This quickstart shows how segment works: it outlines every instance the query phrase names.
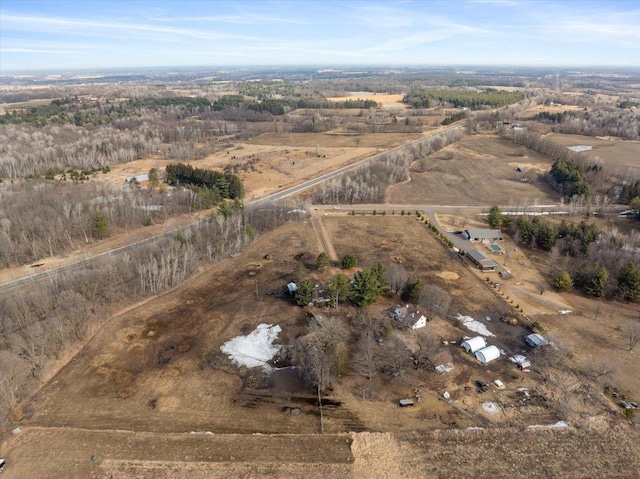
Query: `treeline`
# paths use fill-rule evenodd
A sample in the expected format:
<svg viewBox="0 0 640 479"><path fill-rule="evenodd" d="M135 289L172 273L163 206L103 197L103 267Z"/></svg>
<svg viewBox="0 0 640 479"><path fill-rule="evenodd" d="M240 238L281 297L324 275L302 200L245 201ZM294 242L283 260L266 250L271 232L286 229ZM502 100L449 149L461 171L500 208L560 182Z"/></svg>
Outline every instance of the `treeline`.
<svg viewBox="0 0 640 479"><path fill-rule="evenodd" d="M467 116L465 112L460 112L453 115L447 117L443 120L441 124L444 125L449 125L455 122L463 119Z"/></svg>
<svg viewBox="0 0 640 479"><path fill-rule="evenodd" d="M334 179L330 182L325 182L312 194L312 202L320 204L336 204L379 203L383 202L388 187L393 184L404 181L408 178L410 164L418 159L431 154L463 138L464 134L458 128L435 136L430 136L374 156L361 166L354 170Z"/></svg>
<svg viewBox="0 0 640 479"><path fill-rule="evenodd" d="M533 117L540 122L553 124L553 131L568 134L576 134L588 136L613 136L626 139L635 140L640 139L640 114L633 110L628 110L612 107L605 107L600 105L596 108L577 111L566 111L559 113L542 112Z"/></svg>
<svg viewBox="0 0 640 479"><path fill-rule="evenodd" d="M567 160L559 160L555 162L550 170L549 175L553 180L552 185L558 191L568 198L575 196L583 196L588 197L590 192L589 186L583 177L581 169L575 160L569 159ZM594 165L586 166L587 170L595 168L597 172L598 165Z"/></svg>
<svg viewBox="0 0 640 479"><path fill-rule="evenodd" d="M415 108L431 108L443 105L451 105L458 108L480 109L487 107L500 107L523 101L524 95L520 93L488 89L484 91L478 91L456 90L451 90L429 90L410 93L403 98L403 102L411 105Z"/></svg>
<svg viewBox="0 0 640 479"><path fill-rule="evenodd" d="M178 186L192 186L203 187L211 191L216 203L224 199L241 199L244 195L244 188L239 178L235 174L197 168L187 164L180 163L167 165L165 170L166 174L166 181L169 185Z"/></svg>
<svg viewBox="0 0 640 479"><path fill-rule="evenodd" d="M179 284L201 270L204 265L215 263L238 252L258 234L264 233L293 219L289 208L272 204L267 204L238 211L228 218L220 217L184 229L173 237L167 237L151 245L140 246L129 254L106 259L98 265L62 274L53 274L34 288L0 295L0 426L6 426L8 416L13 420L19 419L21 413L13 407L33 391L48 361L58 358L69 346L84 338L113 314L124 307Z"/></svg>
<svg viewBox="0 0 640 479"><path fill-rule="evenodd" d="M567 111L556 113L551 113L547 111L543 111L535 115L532 119L546 123L562 123L567 115L569 115Z"/></svg>

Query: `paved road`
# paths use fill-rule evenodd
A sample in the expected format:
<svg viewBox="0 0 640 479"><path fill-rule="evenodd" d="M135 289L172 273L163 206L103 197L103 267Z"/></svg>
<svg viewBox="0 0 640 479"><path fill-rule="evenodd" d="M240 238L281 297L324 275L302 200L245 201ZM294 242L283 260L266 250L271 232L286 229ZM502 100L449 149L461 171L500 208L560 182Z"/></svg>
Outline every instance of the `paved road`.
<svg viewBox="0 0 640 479"><path fill-rule="evenodd" d="M68 264L45 270L0 284L0 294L21 286L48 278L54 277L58 274L74 271L117 255L132 251L141 246L169 237L207 220L208 219L200 219L188 225L127 245L102 253L98 253L86 258ZM314 187L326 181L337 177L345 173L353 170L369 162L375 161L383 154L400 150L415 143L423 141L427 138L440 135L447 131L464 128L466 122L462 121L445 128L441 129L412 141L346 166L304 182L300 184L275 193L263 198L246 203L247 206L256 205L263 203L277 201Z"/></svg>

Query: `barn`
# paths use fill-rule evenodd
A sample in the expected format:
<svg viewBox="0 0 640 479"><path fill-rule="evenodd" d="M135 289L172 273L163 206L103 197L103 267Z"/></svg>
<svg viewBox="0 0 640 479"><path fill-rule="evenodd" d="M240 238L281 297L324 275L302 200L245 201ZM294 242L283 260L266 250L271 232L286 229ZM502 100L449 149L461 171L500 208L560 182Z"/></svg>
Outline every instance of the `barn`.
<svg viewBox="0 0 640 479"><path fill-rule="evenodd" d="M486 347L486 342L484 338L480 336L475 337L471 338L462 342L461 346L469 353L473 354L482 349Z"/></svg>
<svg viewBox="0 0 640 479"><path fill-rule="evenodd" d="M501 354L499 348L494 345L491 345L480 350L475 353L476 358L483 364L486 364L494 360L499 358Z"/></svg>

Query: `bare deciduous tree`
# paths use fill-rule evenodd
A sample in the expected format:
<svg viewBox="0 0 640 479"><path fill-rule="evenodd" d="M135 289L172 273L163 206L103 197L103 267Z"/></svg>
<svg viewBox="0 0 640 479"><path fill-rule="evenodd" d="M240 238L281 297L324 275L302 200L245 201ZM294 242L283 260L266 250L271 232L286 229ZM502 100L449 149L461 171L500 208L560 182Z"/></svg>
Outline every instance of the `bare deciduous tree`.
<svg viewBox="0 0 640 479"><path fill-rule="evenodd" d="M640 320L634 319L630 319L626 327L624 332L626 345L629 351L633 351L635 347L640 341Z"/></svg>
<svg viewBox="0 0 640 479"><path fill-rule="evenodd" d="M408 273L406 269L401 265L395 262L389 263L386 267L387 271L386 278L390 286L396 294L402 290L406 284L408 279Z"/></svg>
<svg viewBox="0 0 640 479"><path fill-rule="evenodd" d="M449 309L451 302L451 297L446 291L434 285L426 285L419 298L419 303L423 308L426 318L430 321L436 316L445 317Z"/></svg>

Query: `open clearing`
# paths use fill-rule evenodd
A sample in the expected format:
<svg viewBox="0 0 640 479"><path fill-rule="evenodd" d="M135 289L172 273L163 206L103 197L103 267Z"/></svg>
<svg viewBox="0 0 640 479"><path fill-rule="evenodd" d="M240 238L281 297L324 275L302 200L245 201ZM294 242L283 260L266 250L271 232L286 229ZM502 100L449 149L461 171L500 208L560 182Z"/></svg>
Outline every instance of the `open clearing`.
<svg viewBox="0 0 640 479"><path fill-rule="evenodd" d="M349 96L333 97L326 98L328 101L339 102L350 100L355 100L359 99L366 100L373 100L381 104L382 108L400 108L405 109L410 108L408 104L401 102L405 94L389 94L366 92L350 92Z"/></svg>
<svg viewBox="0 0 640 479"><path fill-rule="evenodd" d="M536 106L525 110L518 114L518 117L522 119L529 119L538 114L542 112L547 112L552 114L561 113L568 111L579 111L585 108L575 105L538 105Z"/></svg>
<svg viewBox="0 0 640 479"><path fill-rule="evenodd" d="M410 171L411 181L391 186L388 191L387 202L396 204L485 205L489 204L516 205L552 202L558 201L558 195L539 179L539 174L549 169L553 163L549 158L508 141L492 136L475 135L467 138L413 164ZM521 167L522 172L517 172L516 167Z"/></svg>
<svg viewBox="0 0 640 479"><path fill-rule="evenodd" d="M592 150L585 153L588 156L601 158L606 165L624 170L628 169L633 170L636 174L640 174L640 141L635 141L577 135L551 133L543 137L563 146L571 146L580 145L593 146Z"/></svg>

